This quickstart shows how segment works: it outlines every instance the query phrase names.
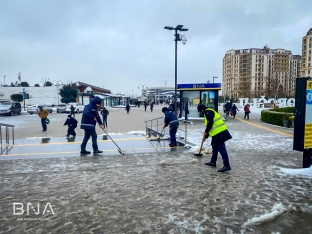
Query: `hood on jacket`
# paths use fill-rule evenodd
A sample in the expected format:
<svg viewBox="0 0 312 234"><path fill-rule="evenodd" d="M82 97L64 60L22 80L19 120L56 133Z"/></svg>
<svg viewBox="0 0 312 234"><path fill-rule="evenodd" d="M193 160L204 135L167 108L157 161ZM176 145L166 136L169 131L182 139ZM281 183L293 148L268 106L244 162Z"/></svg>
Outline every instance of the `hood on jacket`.
<svg viewBox="0 0 312 234"><path fill-rule="evenodd" d="M91 99L90 103L93 105L97 104L101 104L101 99L98 97L96 96L92 99Z"/></svg>

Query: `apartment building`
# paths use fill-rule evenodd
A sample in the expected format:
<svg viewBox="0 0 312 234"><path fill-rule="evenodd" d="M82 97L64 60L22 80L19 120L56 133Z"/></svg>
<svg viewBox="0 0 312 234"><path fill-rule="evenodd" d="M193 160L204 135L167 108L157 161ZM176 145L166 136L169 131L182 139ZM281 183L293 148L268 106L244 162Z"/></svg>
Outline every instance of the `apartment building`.
<svg viewBox="0 0 312 234"><path fill-rule="evenodd" d="M312 55L312 28L310 28L306 35L302 39L302 54L301 73L301 77L312 77L312 63L311 59Z"/></svg>
<svg viewBox="0 0 312 234"><path fill-rule="evenodd" d="M222 95L228 98L237 99L241 97L250 97L248 98L258 97L262 95L269 97L277 97L275 98L294 96L295 90L295 80L300 74L300 69L301 55L292 55L291 51L283 49L270 49L266 44L262 49L256 48L233 50L234 49L227 51L223 59Z"/></svg>

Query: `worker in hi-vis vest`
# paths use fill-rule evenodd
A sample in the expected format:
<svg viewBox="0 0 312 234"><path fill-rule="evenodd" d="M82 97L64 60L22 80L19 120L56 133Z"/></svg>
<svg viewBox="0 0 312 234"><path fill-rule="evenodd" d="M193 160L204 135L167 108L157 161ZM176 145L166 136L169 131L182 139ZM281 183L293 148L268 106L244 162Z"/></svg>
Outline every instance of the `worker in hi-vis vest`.
<svg viewBox="0 0 312 234"><path fill-rule="evenodd" d="M218 155L218 151L221 155L223 160L224 165L222 169L218 170L218 172L223 172L231 170L231 169L227 152L225 145L225 141L230 140L232 137L227 128L220 114L213 109L209 108L202 104L199 104L197 107L198 112L204 114L204 123L206 128L203 134L202 142L205 142L208 137L211 136L212 156L210 162L205 163L205 164L216 168L216 163Z"/></svg>

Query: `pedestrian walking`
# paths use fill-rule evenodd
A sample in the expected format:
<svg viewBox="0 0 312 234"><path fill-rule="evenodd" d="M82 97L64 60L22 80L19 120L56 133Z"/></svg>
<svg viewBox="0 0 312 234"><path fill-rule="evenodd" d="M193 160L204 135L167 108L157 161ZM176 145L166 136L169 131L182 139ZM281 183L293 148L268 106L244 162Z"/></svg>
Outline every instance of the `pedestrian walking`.
<svg viewBox="0 0 312 234"><path fill-rule="evenodd" d="M225 103L226 117L228 117L229 116L231 108L232 105L231 105L230 101L227 101L226 105Z"/></svg>
<svg viewBox="0 0 312 234"><path fill-rule="evenodd" d="M75 110L77 108L72 105L70 107L70 109L71 115L75 117Z"/></svg>
<svg viewBox="0 0 312 234"><path fill-rule="evenodd" d="M229 159L225 144L226 141L231 139L232 137L227 128L219 113L214 110L215 109L207 108L204 104L199 104L197 107L198 112L202 113L204 116L204 123L206 127L205 131L203 133L202 143L205 142L208 137L211 136L212 156L209 162L204 164L209 166L216 167L216 163L218 155L218 151L221 155L223 160L223 165L224 165L222 169L218 170L218 172L223 172L231 170Z"/></svg>
<svg viewBox="0 0 312 234"><path fill-rule="evenodd" d="M40 106L39 108L38 115L41 119L41 122L43 130L42 129L43 133L45 131L47 131L47 127L46 120L48 116L48 111L42 108L44 107Z"/></svg>
<svg viewBox="0 0 312 234"><path fill-rule="evenodd" d="M130 103L127 103L126 108L125 108L127 112L128 115L131 108L129 104Z"/></svg>
<svg viewBox="0 0 312 234"><path fill-rule="evenodd" d="M148 105L146 101L144 101L144 105L145 111L145 113Z"/></svg>
<svg viewBox="0 0 312 234"><path fill-rule="evenodd" d="M170 107L173 111L174 113L175 109L175 104L173 102L169 104L169 109Z"/></svg>
<svg viewBox="0 0 312 234"><path fill-rule="evenodd" d="M101 113L103 120L103 125L105 129L105 126L108 127L107 124L107 117L109 114L109 112L104 106L101 112Z"/></svg>
<svg viewBox="0 0 312 234"><path fill-rule="evenodd" d="M250 109L250 105L248 103L244 106L245 116L244 114L244 119L247 119L245 118L249 119Z"/></svg>
<svg viewBox="0 0 312 234"><path fill-rule="evenodd" d="M151 113L153 111L154 103L155 102L151 102L150 107Z"/></svg>
<svg viewBox="0 0 312 234"><path fill-rule="evenodd" d="M68 116L63 126L66 126L67 124L68 128L66 137L69 138L71 134L74 138L76 135L75 129L77 126L78 121L73 117L71 116L73 115L68 115Z"/></svg>
<svg viewBox="0 0 312 234"><path fill-rule="evenodd" d="M235 104L234 103L231 109L233 118L235 118L235 117L237 113L238 110L239 112L239 110Z"/></svg>
<svg viewBox="0 0 312 234"><path fill-rule="evenodd" d="M187 116L189 113L188 104L186 101L185 106L185 120L188 120Z"/></svg>
<svg viewBox="0 0 312 234"><path fill-rule="evenodd" d="M179 127L179 122L176 115L175 114L171 108L163 107L162 110L163 113L165 114L164 123L163 129L169 125L170 142L169 146L171 147L175 147L177 146L176 135L177 131Z"/></svg>
<svg viewBox="0 0 312 234"><path fill-rule="evenodd" d="M104 127L101 119L98 113L98 108L100 108L101 103L101 99L97 96L92 99L91 100L89 104L85 107L82 115L81 124L80 128L84 130L84 137L81 146L81 152L80 150L81 155L86 155L91 153L92 152L86 150L87 143L90 137L92 138L92 143L93 153L96 154L102 153L104 152L98 149L97 140L97 136L95 128L96 123L98 123L100 128L103 129Z"/></svg>

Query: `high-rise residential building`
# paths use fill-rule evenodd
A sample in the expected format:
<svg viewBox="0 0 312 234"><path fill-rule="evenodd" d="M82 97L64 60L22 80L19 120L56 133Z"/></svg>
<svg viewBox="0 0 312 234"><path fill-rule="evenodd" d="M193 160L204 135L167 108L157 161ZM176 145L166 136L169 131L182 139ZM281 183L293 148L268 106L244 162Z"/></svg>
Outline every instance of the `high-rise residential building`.
<svg viewBox="0 0 312 234"><path fill-rule="evenodd" d="M243 97L253 98L262 96L279 98L280 97L287 97L294 96L295 90L295 79L300 76L300 69L301 55L292 55L291 51L283 49L270 49L267 45L262 49L256 48L233 50L234 49L227 51L223 59L222 95L227 98L236 99Z"/></svg>
<svg viewBox="0 0 312 234"><path fill-rule="evenodd" d="M302 54L301 73L301 77L312 77L312 63L311 59L312 55L312 28L310 28L306 35L302 39Z"/></svg>

